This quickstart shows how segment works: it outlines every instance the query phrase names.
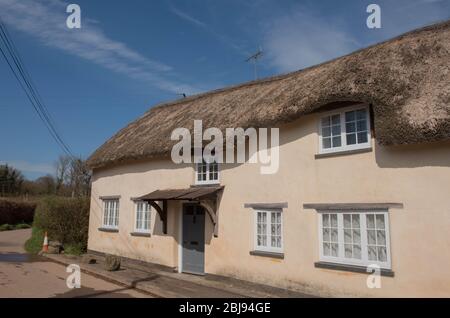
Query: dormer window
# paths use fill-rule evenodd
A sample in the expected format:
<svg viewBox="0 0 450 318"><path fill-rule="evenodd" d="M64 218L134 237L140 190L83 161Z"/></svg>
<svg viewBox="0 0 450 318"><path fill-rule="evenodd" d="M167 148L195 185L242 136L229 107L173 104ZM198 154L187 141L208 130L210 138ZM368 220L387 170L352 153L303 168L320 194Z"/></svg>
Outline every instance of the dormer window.
<svg viewBox="0 0 450 318"><path fill-rule="evenodd" d="M319 145L320 153L328 153L367 148L371 148L370 119L369 110L367 106L356 106L358 107L349 108L332 112L327 114L320 119L319 140Z"/></svg>
<svg viewBox="0 0 450 318"><path fill-rule="evenodd" d="M207 163L204 159L202 163L197 163L196 166L196 176L195 183L198 184L215 184L219 183L219 168L218 163L214 162Z"/></svg>

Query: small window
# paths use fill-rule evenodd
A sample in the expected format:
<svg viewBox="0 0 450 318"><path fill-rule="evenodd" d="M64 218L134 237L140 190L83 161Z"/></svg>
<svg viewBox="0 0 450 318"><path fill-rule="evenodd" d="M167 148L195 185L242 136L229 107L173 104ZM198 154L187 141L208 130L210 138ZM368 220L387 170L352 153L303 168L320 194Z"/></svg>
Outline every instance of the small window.
<svg viewBox="0 0 450 318"><path fill-rule="evenodd" d="M388 226L388 212L348 212L330 213L319 213L320 259L324 261L346 264L367 266L373 264L379 265L380 267L390 269L389 233Z"/></svg>
<svg viewBox="0 0 450 318"><path fill-rule="evenodd" d="M118 228L119 222L119 200L117 199L109 199L103 201L104 203L103 223L103 227L110 228Z"/></svg>
<svg viewBox="0 0 450 318"><path fill-rule="evenodd" d="M135 230L136 232L140 232L149 233L150 231L151 217L150 210L150 206L147 202L143 201L136 201L135 204Z"/></svg>
<svg viewBox="0 0 450 318"><path fill-rule="evenodd" d="M371 139L370 132L370 118L369 111L367 107L353 108L327 115L321 118L320 123L320 141L319 143L320 153L325 153L342 151L356 149L369 148Z"/></svg>
<svg viewBox="0 0 450 318"><path fill-rule="evenodd" d="M214 162L208 163L203 160L203 162L201 163L196 164L196 184L212 184L219 183L219 167L218 163Z"/></svg>
<svg viewBox="0 0 450 318"><path fill-rule="evenodd" d="M281 210L257 210L256 212L255 247L256 250L274 252L282 252L282 214Z"/></svg>

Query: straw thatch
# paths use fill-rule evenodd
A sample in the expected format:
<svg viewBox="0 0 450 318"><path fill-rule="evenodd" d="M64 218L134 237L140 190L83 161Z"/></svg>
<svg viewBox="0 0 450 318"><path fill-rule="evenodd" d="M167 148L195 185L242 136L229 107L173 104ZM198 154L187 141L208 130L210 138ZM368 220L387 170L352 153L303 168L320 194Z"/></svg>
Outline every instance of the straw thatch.
<svg viewBox="0 0 450 318"><path fill-rule="evenodd" d="M141 117L120 131L94 152L87 162L93 169L112 164L169 155L174 142L170 140L171 131L179 126L192 130L194 119L203 119L204 128L211 127L222 129L229 127L275 127L320 109L325 105L339 101L358 101L370 103L373 109L375 135L378 143L385 145L406 144L443 140L450 138L450 20L407 33L401 36L320 65L284 75L247 83L194 96L153 107Z"/></svg>

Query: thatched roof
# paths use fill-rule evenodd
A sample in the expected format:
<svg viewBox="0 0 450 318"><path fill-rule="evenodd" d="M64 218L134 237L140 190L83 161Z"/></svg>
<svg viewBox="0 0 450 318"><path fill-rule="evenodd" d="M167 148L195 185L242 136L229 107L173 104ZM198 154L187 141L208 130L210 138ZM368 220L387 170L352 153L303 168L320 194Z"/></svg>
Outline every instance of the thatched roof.
<svg viewBox="0 0 450 318"><path fill-rule="evenodd" d="M450 139L450 20L410 32L398 37L326 63L295 72L213 91L156 106L147 111L144 115L121 130L93 153L88 162L92 169L108 165L169 155L174 142L170 140L172 130L178 127L186 127L192 131L193 119L202 119L204 127L216 127L222 129L229 127L275 127L316 111L327 104L339 101L358 101L371 103L373 108L375 133L378 143L386 145L407 144Z"/></svg>

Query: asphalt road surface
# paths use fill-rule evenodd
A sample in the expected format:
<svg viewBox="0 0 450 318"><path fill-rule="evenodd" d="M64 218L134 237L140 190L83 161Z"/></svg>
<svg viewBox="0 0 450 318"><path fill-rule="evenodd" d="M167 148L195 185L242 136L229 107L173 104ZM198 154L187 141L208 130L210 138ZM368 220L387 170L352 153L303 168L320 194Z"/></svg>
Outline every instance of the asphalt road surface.
<svg viewBox="0 0 450 318"><path fill-rule="evenodd" d="M93 297L134 298L151 297L146 294L141 293L135 290L111 283L85 273L81 273L81 288L69 289L66 284L66 280L70 273L67 273L65 266L51 262L39 257L26 254L23 248L24 243L31 236L31 229L0 232L0 298L6 298L29 297L36 298L59 297Z"/></svg>

